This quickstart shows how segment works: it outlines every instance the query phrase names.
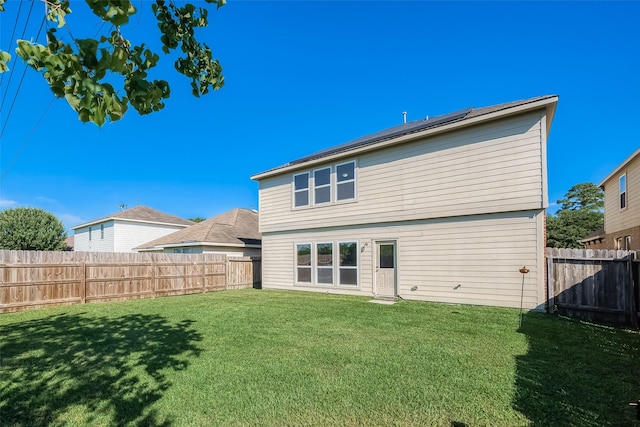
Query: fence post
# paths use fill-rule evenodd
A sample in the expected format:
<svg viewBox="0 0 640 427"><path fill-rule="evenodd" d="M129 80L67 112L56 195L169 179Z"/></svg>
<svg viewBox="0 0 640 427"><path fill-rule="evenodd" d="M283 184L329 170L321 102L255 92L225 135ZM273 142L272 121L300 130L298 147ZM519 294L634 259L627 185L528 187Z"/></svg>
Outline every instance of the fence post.
<svg viewBox="0 0 640 427"><path fill-rule="evenodd" d="M633 328L638 328L638 323L637 310L635 306L635 294L634 290L635 284L633 278L633 261L635 253L629 252L628 257L628 279L629 287L628 285L629 293L629 304L630 318L630 322Z"/></svg>
<svg viewBox="0 0 640 427"><path fill-rule="evenodd" d="M151 271L151 278L153 293L153 298L156 298L157 296L156 266L153 255L150 255Z"/></svg>
<svg viewBox="0 0 640 427"><path fill-rule="evenodd" d="M86 272L86 263L84 260L81 264L82 274L82 280L81 284L82 288L82 298L81 302L86 304L86 298L87 292L86 285L87 287Z"/></svg>
<svg viewBox="0 0 640 427"><path fill-rule="evenodd" d="M546 253L547 271L547 284L548 300L548 304L547 313L555 313L555 294L554 279L554 275L553 266L554 268L553 259L553 253Z"/></svg>
<svg viewBox="0 0 640 427"><path fill-rule="evenodd" d="M205 255L203 254L201 255L202 275L202 292L205 293L206 293L206 266Z"/></svg>

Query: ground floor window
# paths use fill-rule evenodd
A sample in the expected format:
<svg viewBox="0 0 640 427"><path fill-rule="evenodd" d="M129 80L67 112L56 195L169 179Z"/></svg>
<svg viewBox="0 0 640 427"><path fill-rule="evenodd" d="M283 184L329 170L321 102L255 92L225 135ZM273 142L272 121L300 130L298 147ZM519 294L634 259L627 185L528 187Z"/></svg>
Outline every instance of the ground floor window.
<svg viewBox="0 0 640 427"><path fill-rule="evenodd" d="M305 244L296 244L296 283L304 283L311 284L311 244Z"/></svg>
<svg viewBox="0 0 640 427"><path fill-rule="evenodd" d="M357 242L341 242L339 245L339 285L357 286L358 271Z"/></svg>
<svg viewBox="0 0 640 427"><path fill-rule="evenodd" d="M358 241L326 242L311 243L295 243L295 279L297 284L328 286L358 286Z"/></svg>
<svg viewBox="0 0 640 427"><path fill-rule="evenodd" d="M316 246L316 253L317 257L316 264L317 273L316 280L318 284L333 284L333 243L318 243Z"/></svg>

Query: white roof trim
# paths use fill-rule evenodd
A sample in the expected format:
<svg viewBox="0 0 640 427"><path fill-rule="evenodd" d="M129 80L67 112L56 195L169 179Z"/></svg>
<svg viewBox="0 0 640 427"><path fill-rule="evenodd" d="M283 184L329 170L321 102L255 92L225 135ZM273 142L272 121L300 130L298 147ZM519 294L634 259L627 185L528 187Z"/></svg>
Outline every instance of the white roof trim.
<svg viewBox="0 0 640 427"><path fill-rule="evenodd" d="M353 148L355 149L345 151L299 163L274 169L251 176L251 179L258 181L262 179L287 173L297 170L304 170L321 163L331 162L339 159L352 157L365 152L373 151L394 145L407 142L441 133L447 132L492 120L542 108L546 108L549 117L547 121L547 127L550 127L553 116L555 113L555 106L558 100L558 96L552 96L540 100L511 107L455 122L413 133L400 136L369 145Z"/></svg>
<svg viewBox="0 0 640 427"><path fill-rule="evenodd" d="M620 171L628 165L632 161L638 156L640 155L640 148L637 149L637 150L626 159L616 168L604 179L601 182L598 186L602 188L603 188L605 183L609 180L616 175L620 173Z"/></svg>
<svg viewBox="0 0 640 427"><path fill-rule="evenodd" d="M71 230L77 230L75 229L85 228L90 226L113 221L114 222L119 221L128 222L149 224L158 225L163 225L179 227L185 228L190 226L194 224L182 224L162 222L145 220L134 219L114 217L107 217L109 218L104 218L85 223L71 228Z"/></svg>
<svg viewBox="0 0 640 427"><path fill-rule="evenodd" d="M200 246L210 246L229 247L250 248L254 248L261 249L261 245L251 244L224 243L210 242L203 242L197 241L195 242L191 242L173 243L167 244L157 245L153 247L143 248L138 249L141 250L155 250L167 248L189 247Z"/></svg>

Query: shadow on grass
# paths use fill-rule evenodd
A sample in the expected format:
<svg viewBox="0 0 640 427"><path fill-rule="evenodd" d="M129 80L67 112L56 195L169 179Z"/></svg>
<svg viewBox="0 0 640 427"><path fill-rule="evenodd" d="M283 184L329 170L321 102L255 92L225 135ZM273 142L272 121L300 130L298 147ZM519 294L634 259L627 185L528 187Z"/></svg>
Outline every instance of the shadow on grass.
<svg viewBox="0 0 640 427"><path fill-rule="evenodd" d="M640 334L636 331L612 328L540 313L530 313L524 316L520 332L526 335L529 348L527 354L517 358L515 409L522 413L537 426L557 425L562 426L640 426L640 422L635 420L635 411L628 403L640 399Z"/></svg>
<svg viewBox="0 0 640 427"><path fill-rule="evenodd" d="M169 425L170 420L158 419L157 414L149 408L171 384L165 373L171 370L183 370L188 364L187 357L199 355L200 350L195 344L202 336L191 327L193 321L183 321L174 325L161 316L135 314L116 317L93 317L80 315L61 315L4 326L0 326L0 425L94 424L107 425Z"/></svg>

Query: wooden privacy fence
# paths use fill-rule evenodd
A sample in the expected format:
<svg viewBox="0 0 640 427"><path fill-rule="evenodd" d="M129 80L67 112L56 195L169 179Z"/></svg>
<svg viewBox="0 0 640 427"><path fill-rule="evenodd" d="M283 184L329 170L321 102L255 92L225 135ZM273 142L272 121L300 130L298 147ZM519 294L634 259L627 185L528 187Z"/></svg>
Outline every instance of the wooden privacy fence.
<svg viewBox="0 0 640 427"><path fill-rule="evenodd" d="M261 282L261 259L241 258L229 258L223 255L207 254L123 253L21 251L0 251L0 313L17 311L44 306L178 295L229 289L237 289L259 286Z"/></svg>
<svg viewBox="0 0 640 427"><path fill-rule="evenodd" d="M572 317L599 322L623 324L638 327L637 307L637 294L634 283L634 263L635 253L630 251L573 249L546 248L547 272L548 310Z"/></svg>

